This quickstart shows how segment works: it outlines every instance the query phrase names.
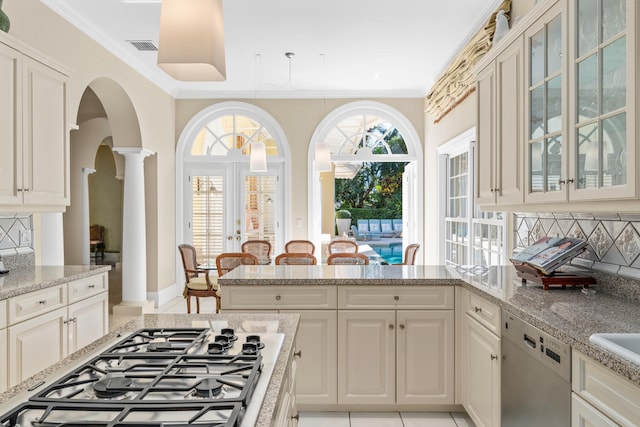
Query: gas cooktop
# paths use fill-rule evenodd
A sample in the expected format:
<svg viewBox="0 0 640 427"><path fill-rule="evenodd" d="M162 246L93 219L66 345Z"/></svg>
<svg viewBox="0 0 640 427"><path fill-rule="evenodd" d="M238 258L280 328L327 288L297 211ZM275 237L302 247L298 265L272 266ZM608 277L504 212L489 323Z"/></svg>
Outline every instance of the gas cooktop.
<svg viewBox="0 0 640 427"><path fill-rule="evenodd" d="M283 333L248 334L225 328L216 331L206 328L166 328L162 329L142 329L122 339L103 352L62 376L0 417L0 427L46 426L172 426L223 426L227 427L252 426L283 341Z"/></svg>

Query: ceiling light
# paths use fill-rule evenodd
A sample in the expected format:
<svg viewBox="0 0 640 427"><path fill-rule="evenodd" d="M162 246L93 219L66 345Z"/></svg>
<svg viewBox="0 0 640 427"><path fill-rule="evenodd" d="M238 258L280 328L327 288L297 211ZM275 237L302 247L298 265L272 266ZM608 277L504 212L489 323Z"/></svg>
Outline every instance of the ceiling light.
<svg viewBox="0 0 640 427"><path fill-rule="evenodd" d="M224 28L222 4L222 0L163 0L161 8L158 60L158 66L175 79L183 81L226 81L226 69L224 45Z"/></svg>

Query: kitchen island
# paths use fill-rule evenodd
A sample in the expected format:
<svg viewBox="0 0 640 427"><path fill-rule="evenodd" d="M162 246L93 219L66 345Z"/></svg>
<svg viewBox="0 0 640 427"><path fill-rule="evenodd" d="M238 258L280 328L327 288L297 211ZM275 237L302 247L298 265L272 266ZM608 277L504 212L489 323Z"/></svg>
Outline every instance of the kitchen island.
<svg viewBox="0 0 640 427"><path fill-rule="evenodd" d="M145 314L123 325L95 342L72 354L65 359L7 391L0 396L3 406L0 412L4 413L9 405L13 407L17 401L25 400L29 395L28 389L38 386L32 393L36 393L61 376L66 374L76 366L103 352L124 337L139 329L162 328L208 328L214 324L218 325L222 324L237 331L254 332L261 328L268 328L270 332L283 335L282 343L269 381L266 387L255 425L261 427L273 426L284 385L287 381L294 348L299 316L295 314L263 314L259 315L207 314Z"/></svg>
<svg viewBox="0 0 640 427"><path fill-rule="evenodd" d="M588 356L640 386L640 367L589 341L590 334L599 333L627 333L640 331L640 303L636 300L625 299L599 291L598 284L583 292L580 288L554 288L544 291L540 285L529 283L523 284L512 266L452 268L443 266L326 266L271 266L242 266L219 279L223 294L222 304L223 310L233 304L234 296L229 294L233 289L277 287L300 286L306 287L345 288L361 286L406 287L450 286L463 288L490 301L506 311L519 317ZM618 282L623 287L625 279L619 278ZM271 308L278 308L275 300ZM281 302L285 297L280 294Z"/></svg>

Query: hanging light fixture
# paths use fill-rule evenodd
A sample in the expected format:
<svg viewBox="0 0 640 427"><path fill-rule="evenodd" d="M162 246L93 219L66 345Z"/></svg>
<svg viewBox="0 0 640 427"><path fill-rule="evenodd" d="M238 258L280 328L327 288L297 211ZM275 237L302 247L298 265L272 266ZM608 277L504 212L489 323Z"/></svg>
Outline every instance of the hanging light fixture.
<svg viewBox="0 0 640 427"><path fill-rule="evenodd" d="M250 142L250 172L267 172L267 166L266 147L263 142L255 141Z"/></svg>
<svg viewBox="0 0 640 427"><path fill-rule="evenodd" d="M158 49L158 66L173 78L183 81L226 81L226 69L224 43L224 29L222 0L163 0L161 8L159 44Z"/></svg>
<svg viewBox="0 0 640 427"><path fill-rule="evenodd" d="M330 148L326 142L318 142L315 144L314 163L314 169L318 172L330 172L332 169ZM325 109L326 97L325 67L325 54L320 54L320 68L321 66L320 75L322 76L323 96L323 114ZM322 128L320 128L319 136L321 141L323 141Z"/></svg>

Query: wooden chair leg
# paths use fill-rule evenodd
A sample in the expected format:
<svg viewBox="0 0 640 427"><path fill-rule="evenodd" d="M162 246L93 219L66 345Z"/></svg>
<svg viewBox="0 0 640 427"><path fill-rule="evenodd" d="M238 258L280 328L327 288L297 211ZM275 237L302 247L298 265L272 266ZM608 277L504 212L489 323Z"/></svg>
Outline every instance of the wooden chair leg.
<svg viewBox="0 0 640 427"><path fill-rule="evenodd" d="M200 297L196 296L197 313L198 315L200 312L200 303L199 298Z"/></svg>
<svg viewBox="0 0 640 427"><path fill-rule="evenodd" d="M190 298L192 297L188 296L186 297L187 307L187 313L190 314Z"/></svg>
<svg viewBox="0 0 640 427"><path fill-rule="evenodd" d="M221 309L221 298L220 296L216 296L216 313L220 313Z"/></svg>

